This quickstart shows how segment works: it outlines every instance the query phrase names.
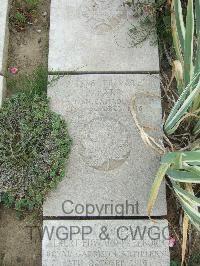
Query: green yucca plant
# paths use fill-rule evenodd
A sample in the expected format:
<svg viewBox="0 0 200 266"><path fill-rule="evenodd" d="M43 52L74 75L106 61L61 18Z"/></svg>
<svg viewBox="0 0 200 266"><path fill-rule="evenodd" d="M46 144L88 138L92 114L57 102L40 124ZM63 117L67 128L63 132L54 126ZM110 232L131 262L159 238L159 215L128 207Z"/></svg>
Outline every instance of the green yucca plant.
<svg viewBox="0 0 200 266"><path fill-rule="evenodd" d="M150 193L148 205L148 214L150 218L150 216L158 194L160 186L166 174L170 180L177 198L179 201L185 213L183 223L183 231L182 254L182 263L184 262L186 251L187 236L188 232L189 225L189 221L194 225L200 233L200 214L197 207L200 207L200 198L196 196L193 190L193 184L200 184L200 150L196 150L194 151L176 152L172 152L165 154L162 158L160 167L157 173Z"/></svg>
<svg viewBox="0 0 200 266"><path fill-rule="evenodd" d="M178 91L180 95L179 99L176 103L169 116L164 126L164 129L167 135L173 134L180 124L185 118L189 116L193 117L193 121L194 125L193 133L197 136L200 132L200 61L200 0L195 0L195 10L194 12L193 0L188 0L187 12L186 21L186 26L184 23L182 8L180 0L172 0L171 15L171 19L173 40L177 59L174 63L174 74L176 78ZM194 49L193 45L196 40L196 51L194 54Z"/></svg>
<svg viewBox="0 0 200 266"><path fill-rule="evenodd" d="M183 120L188 120L193 126L193 131L194 139L197 139L200 132L200 0L195 0L195 10L193 0L188 0L186 22L184 24L183 12L180 0L172 0L171 7L171 23L174 46L177 58L174 62L173 72L177 82L177 90L179 94L179 98L172 109L164 125L164 130L167 136L173 134L177 129ZM200 232L200 214L198 210L200 206L200 199L195 194L193 188L194 184L200 184L200 150L198 146L191 151L178 151L165 154L162 158L160 167L158 171L150 193L148 208L148 215L150 216L158 194L160 186L165 175L169 177L175 193L184 211L183 230L182 255L182 265L185 260L187 237L189 226L189 220ZM195 50L193 46L196 39Z"/></svg>
<svg viewBox="0 0 200 266"><path fill-rule="evenodd" d="M195 151L177 152L171 152L164 155L161 161L161 165L155 179L150 195L150 199L148 205L148 212L150 216L150 214L156 200L161 183L166 174L167 174L173 186L175 193L188 217L192 223L196 226L196 227L200 232L200 214L197 209L200 205L200 198L195 196L192 187L192 183L200 184L200 149Z"/></svg>

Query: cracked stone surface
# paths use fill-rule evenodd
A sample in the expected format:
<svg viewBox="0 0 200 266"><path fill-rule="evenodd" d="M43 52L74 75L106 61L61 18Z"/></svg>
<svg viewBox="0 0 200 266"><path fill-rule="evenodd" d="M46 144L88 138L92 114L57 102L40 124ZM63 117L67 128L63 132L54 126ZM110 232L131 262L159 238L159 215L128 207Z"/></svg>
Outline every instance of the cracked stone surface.
<svg viewBox="0 0 200 266"><path fill-rule="evenodd" d="M68 164L66 168L66 175L64 179L58 186L58 188L50 193L44 205L43 212L44 216L108 216L146 216L148 196L157 170L159 165L160 158L161 157L143 143L142 139L133 119L130 109L131 102L135 111L140 125L148 129L148 133L156 137L158 142L161 137L161 112L159 78L158 75L122 75L115 74L111 75L101 74L95 75L89 74L87 75L76 75L60 77L49 86L48 92L53 110L60 114L66 119L73 142L73 147ZM89 204L101 206L110 205L125 204L127 201L135 206L135 211L122 212L104 208L100 214L97 207L93 213L86 214L86 210L81 211L80 206L78 207L78 211L73 210L76 204L81 204L85 205ZM165 189L163 185L159 194L158 200L154 210L154 215L166 215L166 210ZM67 200L73 201L73 206L68 202L63 211L63 203Z"/></svg>
<svg viewBox="0 0 200 266"><path fill-rule="evenodd" d="M117 0L113 1L107 0L91 0L87 1L83 0L51 0L51 17L49 49L49 71L57 71L88 72L101 72L143 71L159 71L159 64L158 47L155 41L156 37L151 33L142 41L134 39L145 32L131 35L130 30L133 26L137 26L142 18L134 16L134 11L124 4L125 0Z"/></svg>

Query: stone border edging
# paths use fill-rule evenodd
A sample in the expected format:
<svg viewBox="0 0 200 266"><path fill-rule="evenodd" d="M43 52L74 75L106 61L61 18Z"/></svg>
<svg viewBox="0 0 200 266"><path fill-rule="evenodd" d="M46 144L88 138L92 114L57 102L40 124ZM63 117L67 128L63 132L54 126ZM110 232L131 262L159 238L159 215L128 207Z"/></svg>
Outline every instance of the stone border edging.
<svg viewBox="0 0 200 266"><path fill-rule="evenodd" d="M7 64L8 50L8 45L9 35L8 24L9 4L10 0L0 0L0 73L5 74ZM0 107L1 107L3 99L5 95L6 87L6 78L2 76L0 76Z"/></svg>

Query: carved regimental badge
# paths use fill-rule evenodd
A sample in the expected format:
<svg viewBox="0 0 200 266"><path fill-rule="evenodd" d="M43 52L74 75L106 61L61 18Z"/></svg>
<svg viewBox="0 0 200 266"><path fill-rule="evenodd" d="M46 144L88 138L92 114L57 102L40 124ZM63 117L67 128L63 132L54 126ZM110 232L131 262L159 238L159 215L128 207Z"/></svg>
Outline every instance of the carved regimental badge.
<svg viewBox="0 0 200 266"><path fill-rule="evenodd" d="M112 170L119 167L126 161L130 154L131 144L130 136L128 131L122 123L105 117L101 117L93 120L84 128L82 133L81 154L85 161L89 166L94 168L98 170L107 171Z"/></svg>

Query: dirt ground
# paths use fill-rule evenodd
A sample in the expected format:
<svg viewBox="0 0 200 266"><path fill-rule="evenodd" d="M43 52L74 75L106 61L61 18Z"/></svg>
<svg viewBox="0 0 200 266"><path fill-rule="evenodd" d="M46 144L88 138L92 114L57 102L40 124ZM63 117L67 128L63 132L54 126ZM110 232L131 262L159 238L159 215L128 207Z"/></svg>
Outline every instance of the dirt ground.
<svg viewBox="0 0 200 266"><path fill-rule="evenodd" d="M48 60L48 38L49 26L50 4L50 0L40 0L36 14L34 14L33 19L32 25L26 24L24 31L18 31L15 26L13 22L9 24L10 39L9 43L8 60L8 67L17 67L19 75L24 74L30 74L40 65L47 66ZM13 93L15 88L8 87L8 97ZM15 9L11 5L10 16L10 22L13 15L12 13ZM15 0L12 1L15 2Z"/></svg>
<svg viewBox="0 0 200 266"><path fill-rule="evenodd" d="M0 211L0 234L1 238L0 245L0 265L3 266L29 266L27 265L40 266L41 264L41 241L40 232L42 221L41 223L40 217L36 218L32 217L31 215L27 215L22 221L17 219L15 211L1 208Z"/></svg>
<svg viewBox="0 0 200 266"><path fill-rule="evenodd" d="M41 216L35 217L31 214L27 214L23 220L18 219L14 210L5 209L0 204L0 266L41 266L41 240L40 231L42 224ZM27 24L24 31L18 31L15 27L14 23L10 23L9 28L10 33L9 40L9 50L8 67L16 67L18 70L18 74L30 74L40 65L47 66L48 50L49 9L50 4L50 0L41 0L32 25ZM15 88L11 87L8 87L7 96L11 95L15 92ZM13 14L14 6L11 6L10 15L10 21Z"/></svg>

